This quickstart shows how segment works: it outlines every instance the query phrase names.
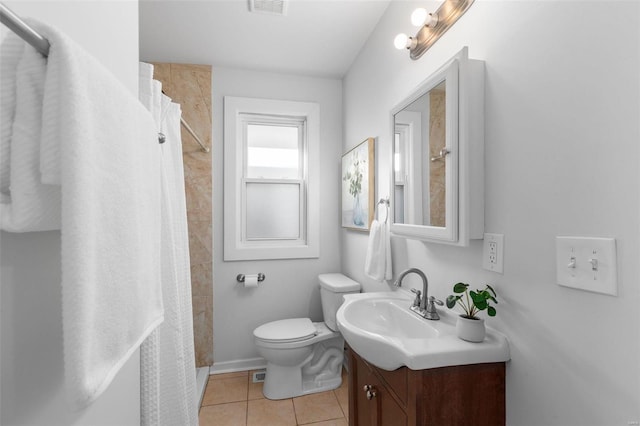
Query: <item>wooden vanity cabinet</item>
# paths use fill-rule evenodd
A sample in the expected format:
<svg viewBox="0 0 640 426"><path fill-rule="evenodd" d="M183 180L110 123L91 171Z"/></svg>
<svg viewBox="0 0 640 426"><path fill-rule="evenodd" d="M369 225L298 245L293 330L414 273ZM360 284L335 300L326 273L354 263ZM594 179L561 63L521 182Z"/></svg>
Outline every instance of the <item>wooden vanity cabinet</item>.
<svg viewBox="0 0 640 426"><path fill-rule="evenodd" d="M348 346L347 349L349 364L349 426L420 426L477 425L496 426L505 425L505 362L446 367L417 371L402 367L394 371L380 369L368 363Z"/></svg>

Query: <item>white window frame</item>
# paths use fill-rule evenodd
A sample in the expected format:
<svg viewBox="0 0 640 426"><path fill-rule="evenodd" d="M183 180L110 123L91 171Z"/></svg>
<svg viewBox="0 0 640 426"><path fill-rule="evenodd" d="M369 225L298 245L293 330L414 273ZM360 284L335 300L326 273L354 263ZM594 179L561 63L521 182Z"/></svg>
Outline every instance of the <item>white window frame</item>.
<svg viewBox="0 0 640 426"><path fill-rule="evenodd" d="M319 257L319 105L315 103L224 96L224 261L247 260L314 258ZM302 129L305 137L302 145L302 154L303 173L300 180L284 179L245 178L245 130L248 122L257 123L256 117L263 115L268 122L304 122ZM245 233L246 183L300 183L300 233L298 239L247 239Z"/></svg>

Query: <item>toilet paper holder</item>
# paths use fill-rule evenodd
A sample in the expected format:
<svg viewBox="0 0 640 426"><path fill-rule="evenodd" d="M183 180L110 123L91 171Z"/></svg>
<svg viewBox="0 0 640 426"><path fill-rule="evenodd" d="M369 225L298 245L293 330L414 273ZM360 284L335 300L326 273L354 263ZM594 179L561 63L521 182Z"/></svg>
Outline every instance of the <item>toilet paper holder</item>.
<svg viewBox="0 0 640 426"><path fill-rule="evenodd" d="M238 274L236 278L238 282L243 283L245 282L245 274ZM260 282L264 281L266 277L265 274L261 273L257 273L258 277L257 279L259 283Z"/></svg>

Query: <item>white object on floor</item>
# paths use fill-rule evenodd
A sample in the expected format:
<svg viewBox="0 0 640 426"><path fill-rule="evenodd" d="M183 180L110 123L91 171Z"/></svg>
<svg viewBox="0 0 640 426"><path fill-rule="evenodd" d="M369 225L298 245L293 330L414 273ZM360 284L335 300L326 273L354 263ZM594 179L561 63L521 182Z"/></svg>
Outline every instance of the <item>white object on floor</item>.
<svg viewBox="0 0 640 426"><path fill-rule="evenodd" d="M267 323L256 328L253 333L258 353L267 360L266 374L263 390L264 396L269 399L284 399L338 388L342 384L341 372L344 356L344 341L337 329L335 316L345 294L360 292L360 284L341 274L333 273L319 275L324 322L312 323L309 318L297 318L280 320Z"/></svg>
<svg viewBox="0 0 640 426"><path fill-rule="evenodd" d="M204 367L200 367L196 369L196 396L198 410L201 406L204 395L208 381L210 373L210 367L206 366Z"/></svg>

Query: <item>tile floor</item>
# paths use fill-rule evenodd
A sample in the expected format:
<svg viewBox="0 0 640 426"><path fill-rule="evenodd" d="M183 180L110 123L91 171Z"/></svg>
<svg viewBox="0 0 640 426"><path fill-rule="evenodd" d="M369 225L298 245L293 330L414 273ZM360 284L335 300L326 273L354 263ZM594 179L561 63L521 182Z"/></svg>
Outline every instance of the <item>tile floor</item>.
<svg viewBox="0 0 640 426"><path fill-rule="evenodd" d="M252 370L242 372L211 375L208 381L199 415L200 426L293 426L301 425L314 426L348 426L348 408L347 379L346 372L343 370L343 384L336 390L317 393L283 400L271 400L265 399L262 393L262 383L252 383Z"/></svg>

